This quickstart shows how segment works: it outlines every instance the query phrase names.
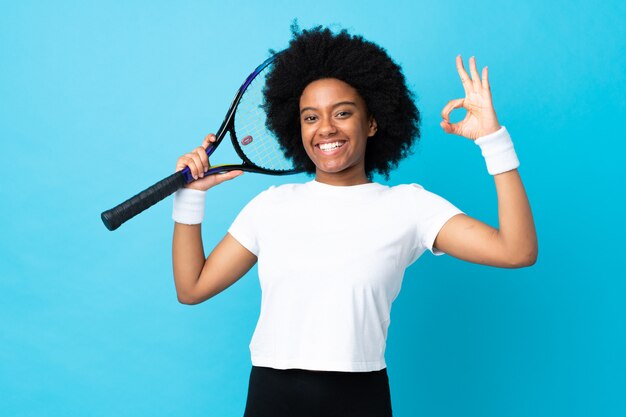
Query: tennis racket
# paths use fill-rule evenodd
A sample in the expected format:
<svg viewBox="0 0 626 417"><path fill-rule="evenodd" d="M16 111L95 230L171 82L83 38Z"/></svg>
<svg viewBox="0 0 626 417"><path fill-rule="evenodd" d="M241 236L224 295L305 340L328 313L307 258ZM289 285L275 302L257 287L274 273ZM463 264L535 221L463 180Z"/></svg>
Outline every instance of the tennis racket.
<svg viewBox="0 0 626 417"><path fill-rule="evenodd" d="M272 175L286 175L301 172L285 157L277 140L266 128L266 115L262 108L265 79L277 55L273 55L254 70L240 87L216 135L216 140L207 147L206 152L209 158L218 147L229 131L232 145L237 154L241 159L241 163L210 166L205 175L236 170L240 170ZM128 220L170 195L194 179L187 167L171 175L115 207L102 213L101 218L105 226L112 231Z"/></svg>

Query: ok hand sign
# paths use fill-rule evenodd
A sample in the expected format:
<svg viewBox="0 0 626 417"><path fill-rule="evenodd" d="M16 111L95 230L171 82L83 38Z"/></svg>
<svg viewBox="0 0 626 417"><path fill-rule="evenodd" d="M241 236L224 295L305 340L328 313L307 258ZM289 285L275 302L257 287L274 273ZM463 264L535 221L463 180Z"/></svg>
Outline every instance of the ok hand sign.
<svg viewBox="0 0 626 417"><path fill-rule="evenodd" d="M496 116L492 101L488 78L488 67L482 69L482 80L477 70L475 57L469 59L471 79L464 68L461 56L456 56L456 66L465 91L465 98L456 99L449 101L443 109L441 114L443 119L440 124L445 132L462 136L474 140L480 137L495 132L501 128ZM467 113L464 119L457 123L450 123L450 114L453 110L461 107L466 109Z"/></svg>

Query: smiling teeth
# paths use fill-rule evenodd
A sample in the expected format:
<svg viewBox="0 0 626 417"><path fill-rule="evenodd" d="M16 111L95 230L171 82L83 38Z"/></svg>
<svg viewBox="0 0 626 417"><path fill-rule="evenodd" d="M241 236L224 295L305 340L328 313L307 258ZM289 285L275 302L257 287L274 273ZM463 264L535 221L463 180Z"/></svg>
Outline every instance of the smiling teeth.
<svg viewBox="0 0 626 417"><path fill-rule="evenodd" d="M343 144L343 142L332 142L334 143L329 143L319 144L319 148L324 151L327 151L335 149L342 146Z"/></svg>

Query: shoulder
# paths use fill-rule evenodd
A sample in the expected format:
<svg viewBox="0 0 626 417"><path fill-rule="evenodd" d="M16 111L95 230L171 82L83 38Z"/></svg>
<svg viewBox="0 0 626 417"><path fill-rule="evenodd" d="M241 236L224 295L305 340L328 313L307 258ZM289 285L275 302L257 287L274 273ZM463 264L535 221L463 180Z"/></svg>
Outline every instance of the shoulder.
<svg viewBox="0 0 626 417"><path fill-rule="evenodd" d="M402 198L418 198L423 197L425 193L428 193L422 185L415 183L411 183L409 184L402 184L391 186L386 186L384 192L395 197Z"/></svg>
<svg viewBox="0 0 626 417"><path fill-rule="evenodd" d="M290 197L296 194L305 192L307 187L305 183L286 183L288 184L273 185L261 193L269 197L276 198Z"/></svg>
<svg viewBox="0 0 626 417"><path fill-rule="evenodd" d="M402 184L390 187L393 192L400 195L408 195L413 196L417 198L428 198L434 196L438 196L437 194L427 189L420 184L416 183L410 183L408 184Z"/></svg>
<svg viewBox="0 0 626 417"><path fill-rule="evenodd" d="M393 196L394 199L398 199L410 204L417 208L419 210L423 210L428 208L439 209L450 204L448 200L437 194L428 190L423 186L416 183L411 183L409 184L403 184L389 187L389 191Z"/></svg>
<svg viewBox="0 0 626 417"><path fill-rule="evenodd" d="M298 195L305 192L306 184L296 183L288 183L290 184L273 185L258 194L258 195L251 200L257 202L272 203L280 202L282 200L287 200L292 199Z"/></svg>
<svg viewBox="0 0 626 417"><path fill-rule="evenodd" d="M408 184L401 184L387 187L394 192L399 193L420 193L418 192L425 189L422 185L415 183L410 183Z"/></svg>

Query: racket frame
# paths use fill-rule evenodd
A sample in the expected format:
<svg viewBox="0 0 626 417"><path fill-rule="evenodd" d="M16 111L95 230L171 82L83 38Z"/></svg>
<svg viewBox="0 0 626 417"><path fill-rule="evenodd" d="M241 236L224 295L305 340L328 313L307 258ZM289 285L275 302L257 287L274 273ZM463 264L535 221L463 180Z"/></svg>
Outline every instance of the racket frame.
<svg viewBox="0 0 626 417"><path fill-rule="evenodd" d="M229 164L213 165L204 173L207 175L226 172L236 170L265 174L282 176L296 174L304 171L302 169L280 170L271 170L260 167L253 163L244 153L239 144L235 131L234 120L236 111L239 104L248 87L260 72L264 70L267 66L271 65L280 53L280 52L271 56L262 63L251 73L240 87L231 104L225 117L216 134L216 141L209 144L206 150L207 157L210 157L220 144L228 131L234 149L243 162L242 164ZM195 180L191 174L190 170L187 166L182 172L185 177L186 184Z"/></svg>
<svg viewBox="0 0 626 417"><path fill-rule="evenodd" d="M184 169L176 172L154 184L141 192L112 208L101 213L101 218L105 226L111 231L115 230L122 224L173 193L194 180L188 166ZM260 72L275 60L279 53L270 57L257 67L246 79L239 89L216 135L216 141L210 144L205 151L210 157L225 137L226 132L230 132L231 141L236 152L243 162L242 164L227 164L210 166L206 174L211 174L236 170L240 170L271 175L288 175L303 172L303 169L273 170L262 168L254 164L245 154L239 145L235 131L234 120L237 107L251 82L258 76Z"/></svg>

